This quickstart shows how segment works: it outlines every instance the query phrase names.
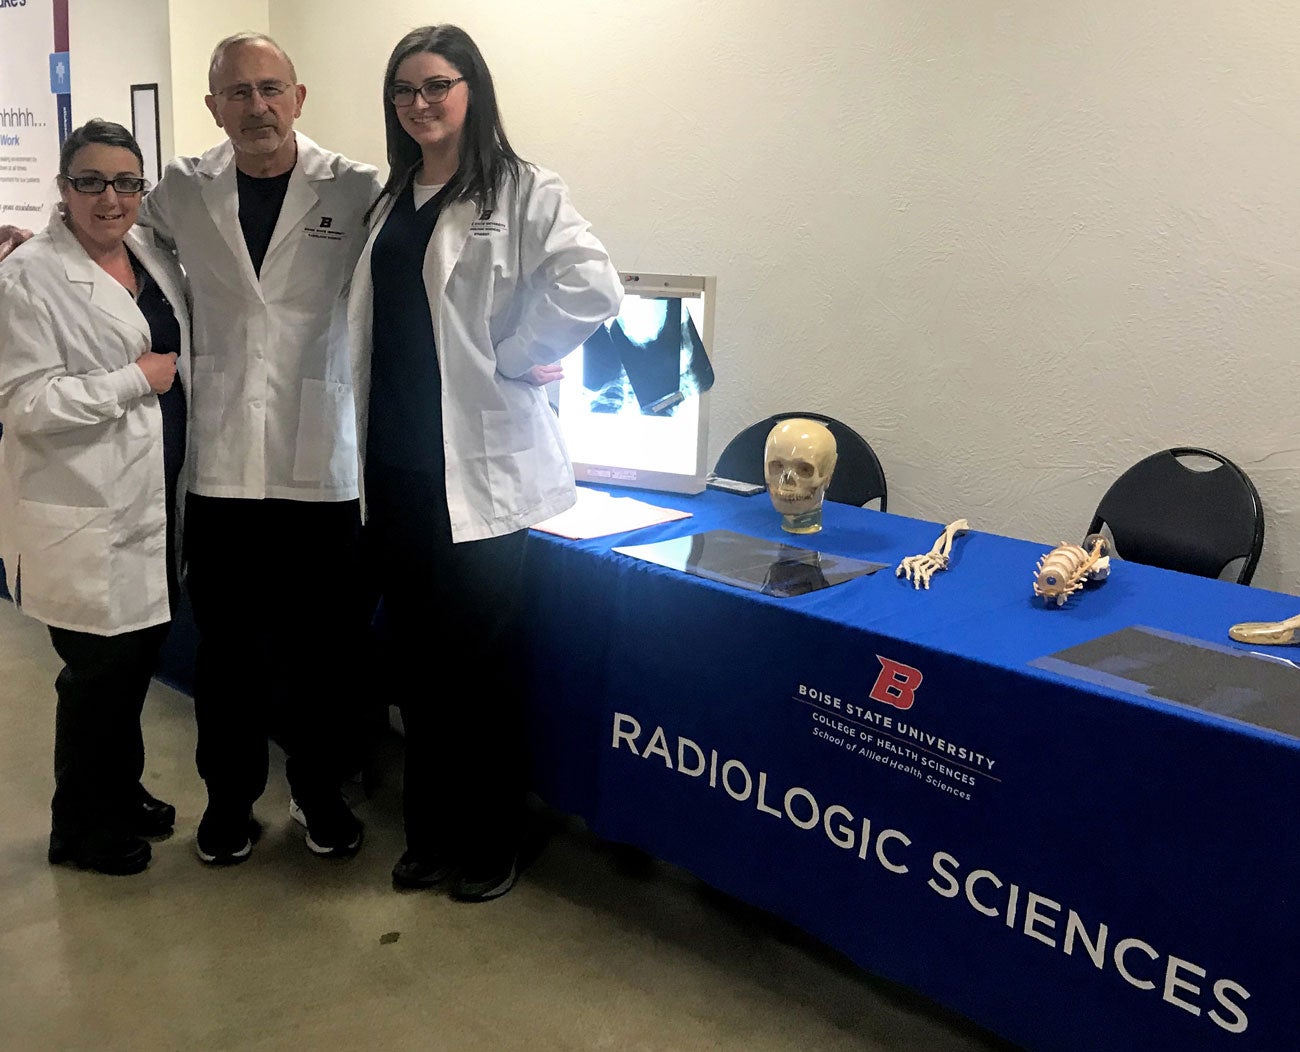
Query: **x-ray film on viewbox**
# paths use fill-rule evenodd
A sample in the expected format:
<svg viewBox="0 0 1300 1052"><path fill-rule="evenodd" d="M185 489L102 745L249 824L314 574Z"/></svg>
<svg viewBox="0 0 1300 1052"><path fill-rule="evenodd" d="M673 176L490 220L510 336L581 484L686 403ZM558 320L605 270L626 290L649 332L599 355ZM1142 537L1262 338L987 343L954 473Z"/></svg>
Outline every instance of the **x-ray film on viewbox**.
<svg viewBox="0 0 1300 1052"><path fill-rule="evenodd" d="M564 360L564 378L559 382L558 413L560 425L579 482L590 482L694 494L704 488L707 471L707 393L714 381L711 360L714 284L712 277L625 273L620 275L626 292L619 314Z"/></svg>

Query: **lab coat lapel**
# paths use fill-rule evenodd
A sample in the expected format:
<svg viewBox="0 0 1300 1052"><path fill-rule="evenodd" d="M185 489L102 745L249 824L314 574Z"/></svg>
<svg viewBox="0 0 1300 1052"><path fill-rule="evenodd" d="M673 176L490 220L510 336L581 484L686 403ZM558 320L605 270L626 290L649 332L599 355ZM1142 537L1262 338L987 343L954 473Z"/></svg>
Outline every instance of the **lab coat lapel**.
<svg viewBox="0 0 1300 1052"><path fill-rule="evenodd" d="M131 249L160 287L173 309L180 324L182 347L189 349L189 303L185 289L177 279L177 271L163 262L162 252L155 243L152 231L138 226L128 232L126 240ZM188 351L180 355L178 362L182 385L188 390L190 384L189 369L189 356Z"/></svg>
<svg viewBox="0 0 1300 1052"><path fill-rule="evenodd" d="M430 305L435 334L441 335L441 307L451 274L467 241L471 224L478 215L480 207L471 199L460 199L445 206L438 220L426 254L423 273L426 288L430 290Z"/></svg>
<svg viewBox="0 0 1300 1052"><path fill-rule="evenodd" d="M205 155L198 171L208 178L200 185L202 199L218 231L232 253L243 280L260 293L260 285L250 257L239 220L238 195L233 149L227 143Z"/></svg>
<svg viewBox="0 0 1300 1052"><path fill-rule="evenodd" d="M161 289L174 310L179 306L187 306L185 291L175 279L174 271L164 265L161 261L160 250L154 241L151 230L137 226L128 232L126 239L128 245Z"/></svg>
<svg viewBox="0 0 1300 1052"><path fill-rule="evenodd" d="M51 221L51 235L63 264L66 276L71 282L88 286L91 305L148 337L148 324L129 292L90 258L60 217Z"/></svg>
<svg viewBox="0 0 1300 1052"><path fill-rule="evenodd" d="M326 155L304 136L298 135L298 159L291 173L278 219L267 249L267 258L271 257L281 242L298 228L307 214L321 203L314 184L321 180L333 178Z"/></svg>

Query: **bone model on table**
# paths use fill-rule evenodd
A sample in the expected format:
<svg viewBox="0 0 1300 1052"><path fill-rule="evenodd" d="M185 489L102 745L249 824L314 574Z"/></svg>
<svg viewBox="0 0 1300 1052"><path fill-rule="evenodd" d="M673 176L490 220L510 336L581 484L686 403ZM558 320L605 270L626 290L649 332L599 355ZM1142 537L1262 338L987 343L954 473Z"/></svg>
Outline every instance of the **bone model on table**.
<svg viewBox="0 0 1300 1052"><path fill-rule="evenodd" d="M1286 620L1275 622L1246 622L1233 625L1229 630L1229 637L1240 642L1259 645L1283 645L1297 642L1297 634L1300 630L1300 614Z"/></svg>
<svg viewBox="0 0 1300 1052"><path fill-rule="evenodd" d="M821 422L802 418L788 418L778 422L769 433L764 448L764 475L772 505L783 516L782 529L790 533L805 534L821 531L824 498L837 462L837 442L832 432Z"/></svg>
<svg viewBox="0 0 1300 1052"><path fill-rule="evenodd" d="M951 549L954 537L969 530L969 525L966 519L959 519L947 525L928 553L905 557L896 569L896 577L906 576L917 589L923 587L928 590L930 586L930 579L934 573L948 568Z"/></svg>
<svg viewBox="0 0 1300 1052"><path fill-rule="evenodd" d="M1039 559L1034 576L1033 593L1049 602L1054 599L1057 606L1063 606L1070 595L1082 589L1086 582L1105 580L1109 572L1108 541L1102 536L1094 534L1085 539L1085 547L1063 543Z"/></svg>

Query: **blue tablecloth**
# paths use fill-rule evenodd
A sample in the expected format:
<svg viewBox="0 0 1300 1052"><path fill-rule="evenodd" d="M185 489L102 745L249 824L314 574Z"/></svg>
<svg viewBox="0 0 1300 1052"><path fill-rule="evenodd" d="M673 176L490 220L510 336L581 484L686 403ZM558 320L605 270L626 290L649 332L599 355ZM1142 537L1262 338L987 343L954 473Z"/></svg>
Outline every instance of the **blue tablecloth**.
<svg viewBox="0 0 1300 1052"><path fill-rule="evenodd" d="M1300 841L1288 820L1300 793L1300 739L1030 662L1134 624L1230 647L1228 625L1292 616L1297 598L1117 561L1109 578L1055 607L1032 595L1035 562L1051 547L974 531L955 540L951 566L922 591L892 573L902 557L928 551L944 525L828 503L822 532L800 538L783 533L768 499L707 492L694 497L621 491L647 501L691 511L688 519L617 536L575 542L534 531L530 538L537 668L532 720L535 787L553 806L583 816L601 836L637 845L739 898L794 922L877 974L905 983L1030 1049L1300 1049L1300 1014L1292 986L1300 966ZM889 565L885 570L796 598L774 598L672 571L610 550L719 528Z"/></svg>

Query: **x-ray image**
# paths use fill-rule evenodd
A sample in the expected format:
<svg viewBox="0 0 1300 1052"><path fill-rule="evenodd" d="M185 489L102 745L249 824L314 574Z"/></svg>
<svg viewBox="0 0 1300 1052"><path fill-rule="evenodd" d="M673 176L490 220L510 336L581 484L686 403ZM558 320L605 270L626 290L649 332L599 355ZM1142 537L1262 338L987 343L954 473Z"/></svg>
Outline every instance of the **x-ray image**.
<svg viewBox="0 0 1300 1052"><path fill-rule="evenodd" d="M646 415L670 415L686 398L709 390L714 381L712 366L690 313L682 309L682 299L675 297L627 297L618 317L597 330L583 345L583 387L592 394L590 411L605 413L636 411Z"/></svg>
<svg viewBox="0 0 1300 1052"><path fill-rule="evenodd" d="M1242 651L1226 646L1136 624L1031 661L1033 666L1129 692L1186 705L1300 738L1300 668L1274 654Z"/></svg>
<svg viewBox="0 0 1300 1052"><path fill-rule="evenodd" d="M793 597L829 587L881 570L886 564L833 555L766 540L727 530L710 530L684 537L641 545L615 547L613 551L707 579L775 597Z"/></svg>
<svg viewBox="0 0 1300 1052"><path fill-rule="evenodd" d="M705 487L709 390L714 384L713 352L714 280L709 276L620 272L625 292L617 318L607 322L564 360L564 371L553 392L559 426L578 481L698 494Z"/></svg>

